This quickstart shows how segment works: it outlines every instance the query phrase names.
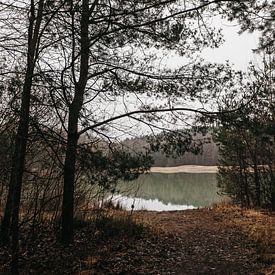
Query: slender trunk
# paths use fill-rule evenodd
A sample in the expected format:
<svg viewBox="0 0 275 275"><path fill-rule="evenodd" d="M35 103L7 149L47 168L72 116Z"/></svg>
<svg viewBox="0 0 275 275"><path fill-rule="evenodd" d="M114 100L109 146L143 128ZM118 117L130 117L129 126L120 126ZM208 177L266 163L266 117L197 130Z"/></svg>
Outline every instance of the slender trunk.
<svg viewBox="0 0 275 275"><path fill-rule="evenodd" d="M271 210L274 211L275 211L275 182L271 183L273 184L273 189L271 195Z"/></svg>
<svg viewBox="0 0 275 275"><path fill-rule="evenodd" d="M80 73L78 82L75 85L75 94L69 109L68 134L64 170L64 189L63 194L62 215L61 219L62 229L62 234L61 239L63 243L67 244L73 241L73 226L74 204L74 192L75 170L76 159L77 155L78 131L78 121L83 102L84 93L88 78L89 50L89 36L88 32L89 26L89 0L82 0L81 28L80 43L81 48L80 53L81 58L80 65Z"/></svg>
<svg viewBox="0 0 275 275"><path fill-rule="evenodd" d="M271 210L274 211L275 211L275 178L274 174L275 170L275 165L274 160L275 154L274 147L275 146L271 147L270 156L270 170L271 188ZM275 119L274 121L275 116L275 112L273 112L273 122L275 125ZM275 141L275 136L273 136L273 145Z"/></svg>
<svg viewBox="0 0 275 275"><path fill-rule="evenodd" d="M22 181L25 163L26 148L27 144L29 122L30 102L30 98L32 82L32 79L34 67L31 60L29 60L23 88L22 95L21 109L18 129L16 134L15 149L13 154L12 167L9 186L8 195L5 209L4 216L1 227L1 238L3 243L9 243L9 236L12 219L16 219L13 224L15 227L15 225L19 211L20 197L21 195Z"/></svg>
<svg viewBox="0 0 275 275"><path fill-rule="evenodd" d="M245 187L246 203L247 207L250 207L250 194L248 180L247 176L247 172L245 169L244 174L244 181Z"/></svg>
<svg viewBox="0 0 275 275"><path fill-rule="evenodd" d="M65 163L64 166L64 188L63 193L62 216L62 243L70 243L73 239L73 224L74 202L74 188L75 172L75 168L77 151L78 133L77 135L78 112L74 112L74 114L70 116L69 120L68 135Z"/></svg>
<svg viewBox="0 0 275 275"><path fill-rule="evenodd" d="M34 207L34 211L33 215L31 228L30 233L31 236L30 237L33 241L35 237L35 231L37 222L37 218L39 214L38 209L39 194L39 190L38 185L36 185L35 200Z"/></svg>
<svg viewBox="0 0 275 275"><path fill-rule="evenodd" d="M3 199L3 197L2 199L3 195L2 190L3 192L2 188L3 190L3 185L1 185L0 198L0 220L1 218L1 214L3 210L2 211L3 207L3 201L2 203Z"/></svg>
<svg viewBox="0 0 275 275"><path fill-rule="evenodd" d="M271 164L270 167L270 171L271 187L271 210L274 211L275 211L275 179L273 171L274 171L273 169L273 165L275 164Z"/></svg>
<svg viewBox="0 0 275 275"><path fill-rule="evenodd" d="M20 115L15 144L15 148L13 156L8 196L6 204L4 216L1 228L1 237L2 241L8 243L9 241L9 235L11 232L12 238L12 274L18 274L19 234L19 215L21 195L22 183L25 161L28 133L30 108L30 99L33 76L36 51L39 31L41 23L44 0L40 0L38 7L38 14L36 19L35 12L35 6L34 1L31 1L29 29L28 30L28 48L27 67L24 82L22 94Z"/></svg>
<svg viewBox="0 0 275 275"><path fill-rule="evenodd" d="M12 211L12 207L13 203L12 204L13 188L14 190L12 183L14 182L11 178L8 190L8 194L6 204L5 206L3 219L1 225L0 237L0 241L1 245L5 245L9 243L9 234L11 218ZM11 175L13 175L15 173L12 171ZM12 170L14 170L13 168Z"/></svg>
<svg viewBox="0 0 275 275"><path fill-rule="evenodd" d="M261 205L261 191L260 180L258 168L257 156L255 156L254 161L254 168L253 166L254 173L254 177L256 193L256 206L260 207Z"/></svg>
<svg viewBox="0 0 275 275"><path fill-rule="evenodd" d="M239 165L240 169L239 167L240 171L239 169L240 185L241 185L240 188L240 193L241 207L244 207L245 202L244 189L244 184L243 169L242 165L241 164Z"/></svg>

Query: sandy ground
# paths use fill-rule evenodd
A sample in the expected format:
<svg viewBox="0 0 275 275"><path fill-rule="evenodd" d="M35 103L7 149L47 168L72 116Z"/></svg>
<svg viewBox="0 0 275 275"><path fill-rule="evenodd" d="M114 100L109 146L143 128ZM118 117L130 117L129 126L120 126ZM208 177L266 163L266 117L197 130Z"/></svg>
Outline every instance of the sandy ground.
<svg viewBox="0 0 275 275"><path fill-rule="evenodd" d="M218 167L216 166L206 166L188 165L182 165L184 166L168 167L152 167L150 171L150 172L155 173L217 173L218 171Z"/></svg>

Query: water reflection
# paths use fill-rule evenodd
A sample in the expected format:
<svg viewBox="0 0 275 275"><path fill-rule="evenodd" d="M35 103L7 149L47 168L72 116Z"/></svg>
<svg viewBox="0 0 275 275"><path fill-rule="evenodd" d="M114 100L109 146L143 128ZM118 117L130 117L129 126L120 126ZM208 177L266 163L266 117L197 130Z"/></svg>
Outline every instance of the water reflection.
<svg viewBox="0 0 275 275"><path fill-rule="evenodd" d="M134 201L135 210L142 209L159 211L176 210L181 210L200 207L211 207L215 203L221 200L221 196L217 195L216 178L216 174L196 174L178 173L172 174L152 173L150 174L142 175L139 179L133 182L126 182L118 184L118 191L120 198L116 196L116 200L120 200L122 205L129 209L130 209Z"/></svg>
<svg viewBox="0 0 275 275"><path fill-rule="evenodd" d="M181 210L193 209L197 208L191 205L178 205L172 204L170 203L166 204L161 201L157 199L146 199L134 197L130 197L118 195L112 197L112 201L116 203L117 202L119 202L122 207L127 210L132 210L132 206L134 211L135 210L140 210L161 211L170 211Z"/></svg>

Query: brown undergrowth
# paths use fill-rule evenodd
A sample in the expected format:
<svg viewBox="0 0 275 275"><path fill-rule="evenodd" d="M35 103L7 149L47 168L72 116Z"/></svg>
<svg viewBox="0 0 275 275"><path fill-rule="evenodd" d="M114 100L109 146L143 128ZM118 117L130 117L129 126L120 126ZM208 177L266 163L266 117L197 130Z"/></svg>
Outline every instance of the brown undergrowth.
<svg viewBox="0 0 275 275"><path fill-rule="evenodd" d="M257 243L258 243L263 253L269 250L269 249L272 244L272 229L274 225L274 218L272 212L258 210L252 209L244 209L238 206L226 203L227 204L218 204L213 208L214 214L217 218L222 219L225 225L238 227L243 232L252 240Z"/></svg>
<svg viewBox="0 0 275 275"><path fill-rule="evenodd" d="M88 221L76 220L75 243L68 247L64 247L57 241L55 228L45 225L36 229L34 239L26 239L28 228L22 228L20 266L21 274L156 274L268 274L272 274L271 263L263 261L260 247L268 242L268 227L271 222L269 215L250 210L242 210L234 206L219 205L213 209L203 209L167 212L155 212L139 211L131 213L119 210L102 211L89 217ZM8 271L10 259L9 250L1 248L0 253L0 273L4 274Z"/></svg>
<svg viewBox="0 0 275 275"><path fill-rule="evenodd" d="M216 218L223 220L225 225L238 228L242 232L244 232L246 236L255 243L257 244L258 252L260 255L262 260L271 264L272 265L267 274L275 274L275 249L274 245L275 237L275 213L270 211L264 210L259 210L242 208L238 206L228 203L221 203L214 206L214 215L216 215Z"/></svg>

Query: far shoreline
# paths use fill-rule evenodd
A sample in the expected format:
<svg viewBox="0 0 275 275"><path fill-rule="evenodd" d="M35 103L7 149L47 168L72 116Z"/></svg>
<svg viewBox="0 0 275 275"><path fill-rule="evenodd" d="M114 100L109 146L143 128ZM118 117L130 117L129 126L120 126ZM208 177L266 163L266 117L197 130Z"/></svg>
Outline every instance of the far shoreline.
<svg viewBox="0 0 275 275"><path fill-rule="evenodd" d="M217 173L218 171L218 167L216 166L211 166L193 165L180 165L182 166L168 167L151 167L150 172L151 173L163 173L167 174L174 173Z"/></svg>

